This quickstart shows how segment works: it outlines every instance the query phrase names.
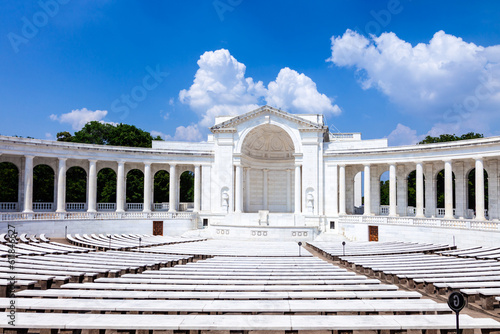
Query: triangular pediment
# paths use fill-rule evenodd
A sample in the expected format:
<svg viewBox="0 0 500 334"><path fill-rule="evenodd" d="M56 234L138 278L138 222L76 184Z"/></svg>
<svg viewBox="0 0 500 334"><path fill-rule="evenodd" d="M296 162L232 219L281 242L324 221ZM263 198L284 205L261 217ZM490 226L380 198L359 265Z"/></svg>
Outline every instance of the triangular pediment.
<svg viewBox="0 0 500 334"><path fill-rule="evenodd" d="M318 131L324 131L328 128L325 125L313 122L306 119L297 115L292 114L266 105L254 110L238 116L236 116L225 121L214 125L210 129L213 133L218 132L234 131L237 126L250 120L259 117L267 115L272 115L292 122L298 124L301 130Z"/></svg>

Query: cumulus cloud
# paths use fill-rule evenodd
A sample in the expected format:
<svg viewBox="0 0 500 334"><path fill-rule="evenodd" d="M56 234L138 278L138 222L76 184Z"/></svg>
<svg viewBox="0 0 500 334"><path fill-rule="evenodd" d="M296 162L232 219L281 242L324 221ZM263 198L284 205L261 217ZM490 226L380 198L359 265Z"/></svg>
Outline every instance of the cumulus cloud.
<svg viewBox="0 0 500 334"><path fill-rule="evenodd" d="M105 110L98 110L92 111L85 108L81 109L76 109L71 111L71 112L59 115L51 114L50 119L54 121L58 121L60 123L67 123L71 125L74 130L79 130L87 123L91 121L100 121L109 113Z"/></svg>
<svg viewBox="0 0 500 334"><path fill-rule="evenodd" d="M405 112L437 122L448 128L452 122L456 128L468 127L472 124L461 124L474 119L474 126L478 129L484 124L500 117L497 111L500 106L500 45L485 47L465 42L462 38L447 34L442 31L437 32L428 43L421 43L414 46L398 37L393 33L386 33L368 38L348 29L342 36L332 37L331 42L332 55L328 60L338 66L355 68L357 78L363 89L376 88L385 95Z"/></svg>
<svg viewBox="0 0 500 334"><path fill-rule="evenodd" d="M268 86L267 98L266 99L268 104L272 105L285 110L293 110L305 113L318 113L339 115L341 111L337 105L332 105L332 101L324 94L318 92L315 82L305 75L287 67L281 69L275 81L270 82Z"/></svg>
<svg viewBox="0 0 500 334"><path fill-rule="evenodd" d="M230 54L228 50L220 49L220 50L205 52L200 58L197 63L199 67L195 75L195 79L189 90L183 89L179 94L179 98L181 102L189 105L202 119L200 124L207 127L213 125L213 117L218 111L223 110L229 115L235 115L238 113L233 108L240 110L250 110L254 106L258 104L260 98L265 95L265 89L261 81L255 82L250 78L245 77L246 66L238 61Z"/></svg>
<svg viewBox="0 0 500 334"><path fill-rule="evenodd" d="M153 137L159 136L165 140L180 141L200 141L204 138L197 124L193 124L186 127L182 126L177 127L174 136L173 136L154 130L150 132Z"/></svg>
<svg viewBox="0 0 500 334"><path fill-rule="evenodd" d="M200 58L197 63L199 67L195 75L194 81L190 88L180 91L179 98L182 103L186 104L200 116L199 127L208 127L213 125L215 116L222 115L235 116L253 110L265 102L270 105L292 112L309 113L340 114L340 108L336 105L325 95L318 92L315 83L308 77L288 68L282 69L275 80L266 88L262 81L256 81L252 78L245 76L246 66L238 61L225 49L205 52Z"/></svg>
<svg viewBox="0 0 500 334"><path fill-rule="evenodd" d="M421 136L417 136L417 131L412 129L409 127L402 124L398 123L397 127L389 134L388 139L389 145L393 146L406 145L411 145L415 144L421 140Z"/></svg>

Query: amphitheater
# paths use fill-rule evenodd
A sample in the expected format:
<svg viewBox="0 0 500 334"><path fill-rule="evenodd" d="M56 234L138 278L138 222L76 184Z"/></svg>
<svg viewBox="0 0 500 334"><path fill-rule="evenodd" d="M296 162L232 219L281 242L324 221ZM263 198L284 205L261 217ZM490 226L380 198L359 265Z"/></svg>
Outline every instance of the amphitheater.
<svg viewBox="0 0 500 334"><path fill-rule="evenodd" d="M458 318L463 333L500 333L500 236L499 179L500 137L421 145L389 147L386 139L362 140L360 133L331 133L321 115L298 115L265 106L237 117L218 117L206 141L197 143L153 141L153 148L112 147L0 136L0 164L18 172L12 181L17 198L0 203L0 301L3 305L0 326L4 333L328 333L456 333L456 315L446 303L451 292L460 292L468 302ZM84 172L86 202L67 201L67 171L76 168ZM99 174L107 168L116 175L116 202L99 202ZM42 166L52 171L53 201L39 201L37 170ZM132 170L141 173L144 187L140 202L128 202L127 183ZM155 178L158 172L167 172L170 180L168 202L155 200ZM193 174L193 201L182 202L181 174ZM381 182L385 174L389 183L388 205L382 205Z"/></svg>

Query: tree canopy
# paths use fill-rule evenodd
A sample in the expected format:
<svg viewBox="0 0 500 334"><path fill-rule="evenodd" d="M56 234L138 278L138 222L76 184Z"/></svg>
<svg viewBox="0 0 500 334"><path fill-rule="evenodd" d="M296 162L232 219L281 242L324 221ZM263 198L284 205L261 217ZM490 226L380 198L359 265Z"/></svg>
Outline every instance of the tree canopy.
<svg viewBox="0 0 500 334"><path fill-rule="evenodd" d="M470 132L468 133L460 135L462 136L457 136L454 134L443 134L437 137L430 136L426 136L422 141L418 142L418 144L426 144L433 143L446 142L463 140L480 138L484 138L484 135L479 133Z"/></svg>
<svg viewBox="0 0 500 334"><path fill-rule="evenodd" d="M69 132L65 131L57 133L57 140L61 141L92 144L137 147L152 147L152 140L163 140L158 136L154 137L148 132L131 125L121 123L119 124L102 123L97 121L90 121L83 128L72 135Z"/></svg>

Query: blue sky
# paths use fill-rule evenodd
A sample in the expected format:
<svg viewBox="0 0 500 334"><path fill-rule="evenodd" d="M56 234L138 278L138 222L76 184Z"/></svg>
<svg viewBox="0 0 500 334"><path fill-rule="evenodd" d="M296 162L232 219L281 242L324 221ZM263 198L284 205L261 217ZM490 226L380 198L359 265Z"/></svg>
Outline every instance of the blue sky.
<svg viewBox="0 0 500 334"><path fill-rule="evenodd" d="M427 134L481 132L488 136L500 134L500 3L496 1L332 1L328 0L298 1L214 0L204 1L111 1L42 0L38 1L4 1L0 6L0 134L52 139L61 131L76 131L88 120L130 124L172 140L205 140L214 115L242 113L265 103L293 113L323 113L332 132L361 132L365 139L388 137L391 145L412 144Z"/></svg>

